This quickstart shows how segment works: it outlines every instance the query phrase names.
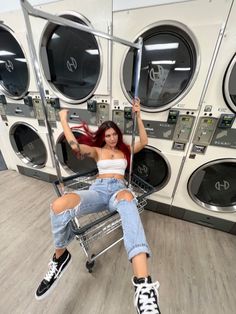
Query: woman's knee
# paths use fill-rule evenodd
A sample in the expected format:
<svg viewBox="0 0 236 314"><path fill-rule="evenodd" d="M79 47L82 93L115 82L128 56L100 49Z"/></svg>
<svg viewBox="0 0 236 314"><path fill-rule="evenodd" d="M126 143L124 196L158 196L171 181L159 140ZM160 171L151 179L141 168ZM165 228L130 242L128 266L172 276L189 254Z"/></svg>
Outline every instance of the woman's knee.
<svg viewBox="0 0 236 314"><path fill-rule="evenodd" d="M118 191L116 198L119 201L124 200L128 201L132 201L134 198L133 194L129 191L127 190L123 190L119 192Z"/></svg>
<svg viewBox="0 0 236 314"><path fill-rule="evenodd" d="M74 193L70 193L70 194L63 195L63 196L58 198L51 204L51 208L55 214L58 214L68 209L74 208L76 206L80 203L80 196Z"/></svg>

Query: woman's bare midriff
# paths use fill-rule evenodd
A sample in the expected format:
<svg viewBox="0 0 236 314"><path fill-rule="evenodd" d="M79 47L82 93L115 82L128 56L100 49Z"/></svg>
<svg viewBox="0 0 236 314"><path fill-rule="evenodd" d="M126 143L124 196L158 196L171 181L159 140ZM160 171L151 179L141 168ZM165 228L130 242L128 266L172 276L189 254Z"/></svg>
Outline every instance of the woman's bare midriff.
<svg viewBox="0 0 236 314"><path fill-rule="evenodd" d="M123 175L111 173L112 174L101 174L96 177L100 179L108 178L112 178L119 179L123 180L124 178L124 176Z"/></svg>

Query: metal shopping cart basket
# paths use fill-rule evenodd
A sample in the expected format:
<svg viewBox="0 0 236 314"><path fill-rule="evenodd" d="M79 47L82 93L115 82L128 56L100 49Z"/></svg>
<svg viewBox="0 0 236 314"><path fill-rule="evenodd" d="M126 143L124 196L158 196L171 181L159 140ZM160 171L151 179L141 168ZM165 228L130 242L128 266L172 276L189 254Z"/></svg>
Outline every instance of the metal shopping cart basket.
<svg viewBox="0 0 236 314"><path fill-rule="evenodd" d="M121 231L121 220L119 214L116 212L110 212L107 210L102 211L102 212L90 214L74 219L70 222L70 226L86 255L87 256L86 267L89 272L92 272L96 257L97 258L123 239L123 235ZM147 203L146 198L149 194L153 193L154 188L135 174L133 174L131 178L131 183L129 187L134 193L138 201L137 206L140 214ZM96 177L93 173L87 173L82 175L76 174L63 179L65 193L71 192L74 190L86 190L95 181ZM59 179L53 183L56 192L58 196L61 196Z"/></svg>
<svg viewBox="0 0 236 314"><path fill-rule="evenodd" d="M29 49L34 67L33 67L41 100L42 108L45 119L45 125L47 130L50 147L58 178L54 185L58 196L61 196L60 190L63 184L65 184L65 191L71 191L78 189L87 189L91 183L95 180L95 177L89 174L81 176L76 175L63 179L61 173L58 158L56 153L52 127L49 120L47 98L43 84L43 78L40 70L38 57L36 52L30 18L30 16L44 19L57 25L61 25L79 30L133 48L135 52L133 71L134 98L138 97L138 89L140 77L142 53L143 41L140 36L137 42L133 43L121 38L115 37L108 34L66 19L34 8L30 4L27 0L21 0L21 4L26 26ZM122 239L122 237L117 241L95 255L91 253L91 244L97 242L94 240L105 238L105 235L113 234L113 231L119 229L121 222L118 214L105 211L101 214L94 214L83 217L78 220L74 219L70 225L85 252L88 258L86 265L91 272L95 259L109 248ZM133 161L136 121L136 113L132 112L132 135L129 177L128 181L134 192L138 200L138 209L141 212L146 204L145 197L153 192L153 188L141 179L135 176L131 179Z"/></svg>

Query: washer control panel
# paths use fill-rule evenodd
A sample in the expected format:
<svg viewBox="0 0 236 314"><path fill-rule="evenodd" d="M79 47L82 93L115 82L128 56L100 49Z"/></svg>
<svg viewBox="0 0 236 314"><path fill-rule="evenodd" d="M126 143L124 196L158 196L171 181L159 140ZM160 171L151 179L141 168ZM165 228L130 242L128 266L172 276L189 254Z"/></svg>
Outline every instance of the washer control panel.
<svg viewBox="0 0 236 314"><path fill-rule="evenodd" d="M192 128L194 121L195 117L194 116L186 115L180 115L177 121L177 122L173 138L174 142L179 143L184 143L184 144L188 142Z"/></svg>
<svg viewBox="0 0 236 314"><path fill-rule="evenodd" d="M125 120L124 111L119 109L117 109L112 111L112 121L116 123L122 132L124 133L124 128Z"/></svg>
<svg viewBox="0 0 236 314"><path fill-rule="evenodd" d="M0 115L5 115L5 110L4 105L0 103Z"/></svg>
<svg viewBox="0 0 236 314"><path fill-rule="evenodd" d="M224 129L231 128L235 119L235 115L233 114L222 114L219 120L218 124L218 128Z"/></svg>
<svg viewBox="0 0 236 314"><path fill-rule="evenodd" d="M204 145L206 146L210 144L212 138L216 128L218 120L217 118L207 117L201 117L198 124L197 129L194 136L193 141L194 144L199 145Z"/></svg>
<svg viewBox="0 0 236 314"><path fill-rule="evenodd" d="M179 113L179 111L177 110L170 110L168 116L167 123L172 124L176 124L178 119Z"/></svg>
<svg viewBox="0 0 236 314"><path fill-rule="evenodd" d="M109 120L109 104L104 102L98 102L97 105L97 110L96 114L97 120L97 125L99 126L104 122Z"/></svg>
<svg viewBox="0 0 236 314"><path fill-rule="evenodd" d="M44 110L43 112L42 102L40 98L39 97L35 97L34 99L33 97L33 105L35 113L35 116L38 121L44 121L45 119Z"/></svg>

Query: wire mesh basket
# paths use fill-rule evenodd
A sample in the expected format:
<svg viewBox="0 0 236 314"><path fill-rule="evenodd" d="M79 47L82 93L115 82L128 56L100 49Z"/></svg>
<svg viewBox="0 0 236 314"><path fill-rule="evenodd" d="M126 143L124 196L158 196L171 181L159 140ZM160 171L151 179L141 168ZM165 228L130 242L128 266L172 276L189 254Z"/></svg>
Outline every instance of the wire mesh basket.
<svg viewBox="0 0 236 314"><path fill-rule="evenodd" d="M123 235L121 231L121 220L119 214L116 212L111 212L105 209L104 211L90 214L71 220L70 225L87 257L86 267L90 273L91 272L96 258L104 253L123 239ZM154 188L149 184L136 175L134 174L131 179L131 183L129 187L136 197L138 210L140 214L146 205L147 204L146 197L154 192ZM76 174L63 179L64 187L64 193L69 193L75 190L87 190L92 183L96 180L96 175L89 173L82 175ZM58 196L61 196L59 181L54 181L54 187ZM102 251L98 244L104 245Z"/></svg>

